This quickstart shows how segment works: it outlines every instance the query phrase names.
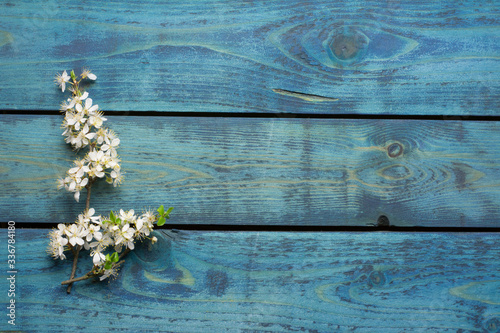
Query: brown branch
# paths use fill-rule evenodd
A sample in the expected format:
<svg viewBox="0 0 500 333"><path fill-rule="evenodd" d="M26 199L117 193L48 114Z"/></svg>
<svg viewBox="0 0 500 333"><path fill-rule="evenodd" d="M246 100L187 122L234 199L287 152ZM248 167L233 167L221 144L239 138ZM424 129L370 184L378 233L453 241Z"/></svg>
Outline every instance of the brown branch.
<svg viewBox="0 0 500 333"><path fill-rule="evenodd" d="M76 271L79 253L81 249L81 246L77 246L76 252L73 248L73 250L74 256L72 270L69 281L73 282L68 282L67 293L70 294L72 287L74 281L72 281L74 279ZM90 198L91 192L92 180L90 180L86 187L87 191L86 204L86 211L87 213L90 207Z"/></svg>
<svg viewBox="0 0 500 333"><path fill-rule="evenodd" d="M80 281L100 276L101 274L96 274L92 273L92 270L80 277L74 279L74 275L69 279L65 281L61 282L61 285L68 285L68 289L71 289L70 288L74 282ZM117 264L116 262L116 266L119 266L125 261L120 259L124 258L131 250L127 248L120 254L119 259L120 260ZM74 262L74 266L76 269L75 260Z"/></svg>
<svg viewBox="0 0 500 333"><path fill-rule="evenodd" d="M89 272L83 276L76 278L71 279L61 282L61 285L65 285L69 284L70 285L74 282L80 281L92 278L98 276Z"/></svg>
<svg viewBox="0 0 500 333"><path fill-rule="evenodd" d="M74 278L76 271L78 258L81 247L79 246L77 246L76 250L77 251L73 250L74 256L73 262L71 275L70 276L70 280ZM72 286L70 283L67 289L67 293L70 294Z"/></svg>
<svg viewBox="0 0 500 333"><path fill-rule="evenodd" d="M91 190L91 186L93 182L92 180L89 180L89 182L86 187L87 189L86 206L86 211L88 211L90 207L90 198Z"/></svg>
<svg viewBox="0 0 500 333"><path fill-rule="evenodd" d="M96 274L92 273L92 270L80 277L76 278L74 278L74 272L73 270L71 278L65 281L61 282L61 285L68 285L68 289L71 290L71 288L70 288L74 282L80 281L100 276L101 274ZM119 255L119 259L120 261L115 265L118 266L120 265L125 261L120 259L124 258L131 250L127 248ZM72 250L77 253L82 249L78 246L76 251ZM76 269L76 260L74 260L74 264L73 265L75 271ZM67 292L70 293L70 291Z"/></svg>
<svg viewBox="0 0 500 333"><path fill-rule="evenodd" d="M124 257L130 252L132 251L128 248L126 248L119 256L119 260L120 260Z"/></svg>

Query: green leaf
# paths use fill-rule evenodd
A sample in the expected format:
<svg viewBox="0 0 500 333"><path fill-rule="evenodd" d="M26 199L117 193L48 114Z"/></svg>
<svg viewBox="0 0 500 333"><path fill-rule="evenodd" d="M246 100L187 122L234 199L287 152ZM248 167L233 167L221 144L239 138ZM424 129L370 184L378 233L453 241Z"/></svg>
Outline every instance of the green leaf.
<svg viewBox="0 0 500 333"><path fill-rule="evenodd" d="M160 215L161 216L165 215L164 214L164 207L162 204L157 210L157 211Z"/></svg>
<svg viewBox="0 0 500 333"><path fill-rule="evenodd" d="M74 71L73 69L70 73L70 75L72 80L76 81L76 76L74 72Z"/></svg>
<svg viewBox="0 0 500 333"><path fill-rule="evenodd" d="M110 256L111 255L107 254L105 256L106 261L109 261L110 260Z"/></svg>
<svg viewBox="0 0 500 333"><path fill-rule="evenodd" d="M167 218L170 218L169 215L172 211L174 208L175 207L172 207L168 208L168 209L165 215L166 215Z"/></svg>
<svg viewBox="0 0 500 333"><path fill-rule="evenodd" d="M110 218L113 223L116 223L116 218L113 212L114 211L110 211Z"/></svg>
<svg viewBox="0 0 500 333"><path fill-rule="evenodd" d="M107 270L111 268L112 266L112 262L108 261L107 261L104 266L105 269Z"/></svg>
<svg viewBox="0 0 500 333"><path fill-rule="evenodd" d="M157 226L161 226L165 224L166 220L163 216L159 218L157 224Z"/></svg>
<svg viewBox="0 0 500 333"><path fill-rule="evenodd" d="M119 260L119 256L117 252L115 252L111 255L110 260L113 262L118 262Z"/></svg>

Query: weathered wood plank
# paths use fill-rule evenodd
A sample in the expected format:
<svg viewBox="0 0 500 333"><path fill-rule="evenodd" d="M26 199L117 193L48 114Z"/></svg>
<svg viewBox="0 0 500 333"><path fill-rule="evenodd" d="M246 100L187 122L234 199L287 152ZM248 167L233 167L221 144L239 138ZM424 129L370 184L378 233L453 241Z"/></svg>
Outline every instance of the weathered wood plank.
<svg viewBox="0 0 500 333"><path fill-rule="evenodd" d="M65 69L90 67L101 77L92 89L98 101L106 101L108 110L196 111L217 112L283 112L337 114L424 114L447 115L499 115L499 90L499 40L499 3L480 0L461 1L418 1L395 2L383 0L371 1L310 1L288 0L259 2L225 1L148 1L105 2L99 1L68 1L61 5L57 1L29 2L1 2L0 11L0 109L55 109L61 94L47 88L55 73Z"/></svg>
<svg viewBox="0 0 500 333"><path fill-rule="evenodd" d="M171 205L175 207L172 223L183 224L304 225L366 225L377 222L378 216L387 215L392 226L498 227L500 222L500 130L498 122L291 119L147 117L121 117L109 116L109 124L122 140L120 151L126 178L121 187L114 189L104 183L94 186L91 204L101 215L120 208L140 210L146 206ZM83 204L74 202L72 195L56 188L56 179L64 175L75 156L62 139L60 125L63 116L2 115L0 125L0 185L0 216L4 221L31 222L68 222L83 210Z"/></svg>
<svg viewBox="0 0 500 333"><path fill-rule="evenodd" d="M70 263L55 262L43 252L47 244L46 230L17 230L17 272L16 281L17 329L41 332L59 331L63 326L67 330L81 330L97 332L117 331L220 332L267 332L290 331L327 332L343 331L366 332L497 332L500 308L500 251L497 233L296 233L190 232L184 231L161 233L159 243L150 248L142 247L130 254L117 279L109 283L79 282L70 294L58 283L69 276ZM0 289L7 290L6 273L3 269L0 278ZM0 297L3 310L8 299L6 291ZM0 322L0 329L10 329L5 319ZM82 259L78 274L86 272ZM0 238L5 245L6 233L5 229ZM6 259L6 247L2 246L2 253Z"/></svg>

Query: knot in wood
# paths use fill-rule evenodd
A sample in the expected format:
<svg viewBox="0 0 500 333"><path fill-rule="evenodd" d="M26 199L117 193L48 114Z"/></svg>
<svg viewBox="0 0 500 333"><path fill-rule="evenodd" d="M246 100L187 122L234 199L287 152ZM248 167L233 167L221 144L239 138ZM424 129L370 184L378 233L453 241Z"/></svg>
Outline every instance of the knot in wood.
<svg viewBox="0 0 500 333"><path fill-rule="evenodd" d="M374 271L370 273L369 278L369 284L372 286L383 286L386 282L386 278L383 272L378 271Z"/></svg>
<svg viewBox="0 0 500 333"><path fill-rule="evenodd" d="M403 154L404 149L401 143L391 143L387 148L387 153L389 157L394 158L399 156Z"/></svg>
<svg viewBox="0 0 500 333"><path fill-rule="evenodd" d="M499 332L500 330L500 320L497 318L492 318L488 320L487 320L484 325L487 332Z"/></svg>
<svg viewBox="0 0 500 333"><path fill-rule="evenodd" d="M332 40L330 44L330 48L333 54L337 59L342 60L351 60L357 57L363 51L367 49L369 41L368 37L361 32L356 30L351 27L343 31L339 31Z"/></svg>

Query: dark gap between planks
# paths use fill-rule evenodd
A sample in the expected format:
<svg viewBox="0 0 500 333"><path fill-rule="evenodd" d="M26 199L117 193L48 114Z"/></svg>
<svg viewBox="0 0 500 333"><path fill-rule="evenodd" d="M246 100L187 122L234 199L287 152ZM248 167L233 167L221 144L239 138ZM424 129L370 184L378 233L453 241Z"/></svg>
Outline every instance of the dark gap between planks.
<svg viewBox="0 0 500 333"><path fill-rule="evenodd" d="M395 226L296 226L284 225L280 226L274 225L223 225L201 224L166 224L160 227L155 226L155 230L177 230L222 231L268 232L376 232L380 231L397 232L427 232L431 233L442 232L448 232L452 233L465 232L483 233L500 232L500 227L491 228L483 227L471 227L467 228L459 227L425 227L413 226L409 227ZM16 221L16 229L49 229L56 228L58 223L26 223ZM0 229L7 229L8 225L7 222L0 222Z"/></svg>
<svg viewBox="0 0 500 333"><path fill-rule="evenodd" d="M500 121L500 116L455 115L397 115L375 114L313 114L291 113L261 113L219 112L180 112L170 111L166 112L152 111L103 111L108 116L133 116L156 117L208 117L215 118L219 117L232 118L267 118L271 119L276 118L318 119L370 119L391 120L395 119L410 120L456 120L465 121ZM22 115L61 115L61 111L43 110L0 110L1 114Z"/></svg>

